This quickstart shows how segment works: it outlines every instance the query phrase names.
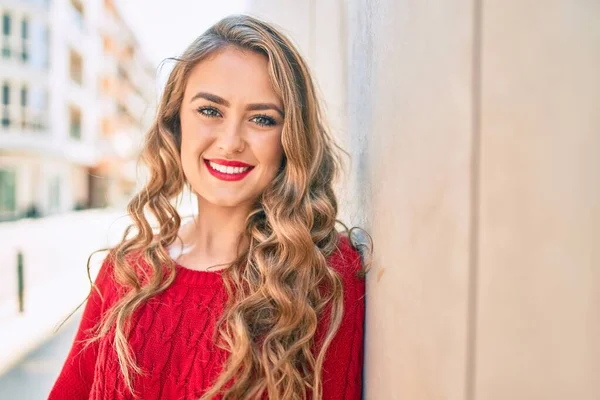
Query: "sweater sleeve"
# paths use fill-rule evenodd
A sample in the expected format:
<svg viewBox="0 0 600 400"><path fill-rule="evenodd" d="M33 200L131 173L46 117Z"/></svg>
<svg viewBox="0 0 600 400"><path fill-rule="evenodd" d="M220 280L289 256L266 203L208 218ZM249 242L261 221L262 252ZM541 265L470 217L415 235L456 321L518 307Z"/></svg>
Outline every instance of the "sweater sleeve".
<svg viewBox="0 0 600 400"><path fill-rule="evenodd" d="M90 329L95 327L106 308L108 300L114 292L114 287L112 275L112 264L107 256L102 265L95 280L95 286L89 296L72 346L60 373L50 393L48 400L81 400L88 399L94 378L95 363L98 352L98 342L94 342L84 348L84 340L90 337ZM103 295L101 297L98 291Z"/></svg>
<svg viewBox="0 0 600 400"><path fill-rule="evenodd" d="M362 384L363 356L363 341L365 310L365 280L356 276L361 267L361 259L359 253L351 247L347 238L343 237L340 247L340 255L334 258L333 265L342 277L344 296L343 294L344 313L341 325L327 351L323 369L323 400L361 400Z"/></svg>

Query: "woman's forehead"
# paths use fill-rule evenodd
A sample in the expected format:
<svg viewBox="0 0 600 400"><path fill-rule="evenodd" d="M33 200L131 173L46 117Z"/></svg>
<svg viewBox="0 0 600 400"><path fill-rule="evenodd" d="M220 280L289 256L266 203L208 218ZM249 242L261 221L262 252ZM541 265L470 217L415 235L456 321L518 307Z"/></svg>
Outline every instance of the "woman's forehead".
<svg viewBox="0 0 600 400"><path fill-rule="evenodd" d="M267 102L278 104L282 107L281 100L277 95L273 87L269 73L268 58L259 53L231 48L227 48L217 53L200 61L192 69L188 78L185 97L190 100L197 92L205 92L212 93L230 101Z"/></svg>

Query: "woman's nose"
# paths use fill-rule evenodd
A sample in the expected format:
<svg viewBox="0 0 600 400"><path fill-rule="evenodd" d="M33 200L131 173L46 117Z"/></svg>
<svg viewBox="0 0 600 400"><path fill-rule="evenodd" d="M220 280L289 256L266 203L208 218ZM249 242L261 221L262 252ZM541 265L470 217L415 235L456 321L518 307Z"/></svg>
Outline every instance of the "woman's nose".
<svg viewBox="0 0 600 400"><path fill-rule="evenodd" d="M236 123L230 123L224 130L218 139L218 147L224 154L228 155L236 153L242 153L244 150L246 145L240 125Z"/></svg>

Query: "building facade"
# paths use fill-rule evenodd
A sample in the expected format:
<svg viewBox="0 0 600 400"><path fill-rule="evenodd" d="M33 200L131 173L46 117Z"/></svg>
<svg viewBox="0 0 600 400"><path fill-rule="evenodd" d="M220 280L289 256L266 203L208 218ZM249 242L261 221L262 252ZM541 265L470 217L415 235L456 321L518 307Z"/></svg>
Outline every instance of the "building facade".
<svg viewBox="0 0 600 400"><path fill-rule="evenodd" d="M109 204L122 203L129 199L142 179L138 179L135 159L140 149L141 137L149 126L154 115L155 89L155 69L142 53L134 35L122 18L113 0L104 0L102 10L102 19L99 29L102 56L99 85L100 89L99 98L102 105L100 119L100 134L107 142L110 150L92 172L93 179L91 183L92 187L91 199L93 204L102 205L104 195Z"/></svg>
<svg viewBox="0 0 600 400"><path fill-rule="evenodd" d="M135 166L136 146L148 125L154 98L153 68L138 48L138 44L110 0L0 0L2 38L0 60L1 109L0 134L0 219L5 220L24 216L47 215L74 209L122 204L130 194L135 183Z"/></svg>

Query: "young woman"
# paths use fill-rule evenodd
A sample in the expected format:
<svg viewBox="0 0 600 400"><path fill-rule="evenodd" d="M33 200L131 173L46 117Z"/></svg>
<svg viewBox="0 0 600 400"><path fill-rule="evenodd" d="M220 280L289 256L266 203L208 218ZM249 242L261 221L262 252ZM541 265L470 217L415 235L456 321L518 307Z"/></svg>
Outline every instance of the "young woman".
<svg viewBox="0 0 600 400"><path fill-rule="evenodd" d="M270 25L249 16L231 16L218 22L192 43L175 65L167 82L154 124L148 132L142 156L150 171L149 183L129 204L128 210L135 223L135 235L125 234L120 244L110 251L103 263L90 294L74 344L51 393L50 400L105 399L359 399L361 394L364 306L364 270L356 245L335 229L337 205L332 186L339 164L334 143L326 129L308 67L289 40ZM187 185L198 196L198 211L193 222L183 225L172 202ZM159 228L152 229L143 211L153 214Z"/></svg>

